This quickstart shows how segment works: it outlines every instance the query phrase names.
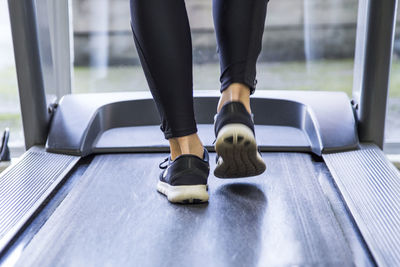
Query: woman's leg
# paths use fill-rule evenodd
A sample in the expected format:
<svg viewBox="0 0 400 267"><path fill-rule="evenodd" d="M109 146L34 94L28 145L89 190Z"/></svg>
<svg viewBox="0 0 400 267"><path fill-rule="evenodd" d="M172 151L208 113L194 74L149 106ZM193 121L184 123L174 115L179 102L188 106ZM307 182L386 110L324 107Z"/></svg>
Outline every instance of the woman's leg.
<svg viewBox="0 0 400 267"><path fill-rule="evenodd" d="M191 154L202 155L203 149L200 141L196 133L197 131L193 108L192 55L192 47L190 29L184 0L130 0L131 24L137 50L152 94L158 109L162 122L160 127L166 138L170 140L171 152L173 158L181 154Z"/></svg>
<svg viewBox="0 0 400 267"><path fill-rule="evenodd" d="M220 78L221 84L220 90L222 94L220 100L217 111L219 111L224 103L231 101L238 101L242 102L250 113L250 105L249 96L254 93L256 82L256 62L261 50L266 14L268 0L213 0L213 12L214 22L218 46L218 51L220 59L221 74Z"/></svg>
<svg viewBox="0 0 400 267"><path fill-rule="evenodd" d="M254 123L250 107L250 95L254 92L256 83L256 62L262 47L262 41L268 0L213 0L213 14L220 60L221 74L220 78L221 84L221 97L217 109L218 114L215 118L214 128L216 136L215 147L217 154L217 162L214 172L214 176L222 178L235 178L259 175L265 171L266 167L264 160L258 150L255 136Z"/></svg>

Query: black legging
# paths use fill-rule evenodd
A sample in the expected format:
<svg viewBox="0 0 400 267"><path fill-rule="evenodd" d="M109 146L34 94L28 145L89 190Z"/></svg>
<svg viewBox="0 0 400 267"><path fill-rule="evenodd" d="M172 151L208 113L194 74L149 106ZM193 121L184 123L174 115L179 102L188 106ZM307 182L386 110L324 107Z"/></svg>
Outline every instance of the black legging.
<svg viewBox="0 0 400 267"><path fill-rule="evenodd" d="M193 108L192 48L190 29L184 0L130 0L131 22L135 43L144 72L162 121L161 127L166 139L188 135L197 132ZM256 62L261 49L267 5L268 0L213 0L213 14L219 54L221 73L220 77L221 85L220 92L224 90L232 83L243 83L249 87L252 95L256 84Z"/></svg>

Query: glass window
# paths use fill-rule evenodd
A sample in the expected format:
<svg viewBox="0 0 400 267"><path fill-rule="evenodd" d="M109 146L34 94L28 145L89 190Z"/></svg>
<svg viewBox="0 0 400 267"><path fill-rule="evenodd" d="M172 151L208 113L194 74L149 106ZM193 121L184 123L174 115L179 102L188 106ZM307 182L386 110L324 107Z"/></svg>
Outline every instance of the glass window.
<svg viewBox="0 0 400 267"><path fill-rule="evenodd" d="M351 97L353 73L353 67L356 31L358 1L354 0L304 0L298 1L292 0L284 1L269 1L263 47L258 66L258 85L260 89L293 90L311 90L344 91Z"/></svg>
<svg viewBox="0 0 400 267"><path fill-rule="evenodd" d="M0 139L5 128L10 128L10 137L9 144L12 152L19 148L20 151L24 147L24 143L21 120L16 73L14 60L14 56L8 10L7 1L0 1ZM12 156L14 157L18 156L13 153Z"/></svg>
<svg viewBox="0 0 400 267"><path fill-rule="evenodd" d="M72 0L74 55L74 68L73 93L101 92L124 91L149 90L138 58L130 28L129 0Z"/></svg>
<svg viewBox="0 0 400 267"><path fill-rule="evenodd" d="M399 25L400 19L400 9L398 9L397 18L397 24L395 34L394 46L394 50L391 70L388 109L386 121L385 138L385 143L392 143L392 148L395 142L397 145L397 153L400 154L400 29Z"/></svg>
<svg viewBox="0 0 400 267"><path fill-rule="evenodd" d="M261 90L266 89L287 90L322 90L345 91L351 97L358 0L281 0L269 2L263 44L263 49L258 62L257 88ZM135 49L130 28L129 0L73 0L74 64L74 92L94 92L117 91L149 90ZM212 0L185 0L192 32L194 71L194 89L219 90L219 68L212 14Z"/></svg>

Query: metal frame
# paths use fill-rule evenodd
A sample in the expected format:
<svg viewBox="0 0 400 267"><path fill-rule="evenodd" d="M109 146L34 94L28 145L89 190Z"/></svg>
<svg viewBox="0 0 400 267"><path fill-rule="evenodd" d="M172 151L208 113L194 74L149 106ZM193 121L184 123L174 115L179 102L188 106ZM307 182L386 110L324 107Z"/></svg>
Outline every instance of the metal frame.
<svg viewBox="0 0 400 267"><path fill-rule="evenodd" d="M49 107L63 96L71 93L72 71L71 48L70 29L69 31L70 19L70 4L69 0L61 0L57 1L49 0L8 0L16 66L17 71L19 92L25 140L25 148L28 149L35 145L44 145L47 138L48 130L52 109ZM55 97L51 99L46 99L46 91L52 91ZM41 32L38 31L38 23L49 25ZM37 10L36 5L43 5L43 8ZM38 20L37 11L41 13ZM40 44L45 41L45 45Z"/></svg>
<svg viewBox="0 0 400 267"><path fill-rule="evenodd" d="M43 75L41 67L37 29L36 9L34 0L9 0L8 2L13 40L13 43L18 82L20 102L25 140L26 150L35 145L44 145L46 141L47 137L50 115L47 109L47 104L44 86Z"/></svg>
<svg viewBox="0 0 400 267"><path fill-rule="evenodd" d="M355 64L355 75L353 91L354 100L359 123L359 137L361 142L372 142L378 145L382 150L384 142L384 135L389 85L389 79L393 49L394 34L396 18L397 0L376 1L374 0L359 1L357 33Z"/></svg>

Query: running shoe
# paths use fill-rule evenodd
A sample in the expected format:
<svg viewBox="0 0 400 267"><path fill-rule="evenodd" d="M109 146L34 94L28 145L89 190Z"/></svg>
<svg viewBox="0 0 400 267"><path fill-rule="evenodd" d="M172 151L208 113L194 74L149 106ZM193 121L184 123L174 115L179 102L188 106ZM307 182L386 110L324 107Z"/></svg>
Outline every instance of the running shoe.
<svg viewBox="0 0 400 267"><path fill-rule="evenodd" d="M254 176L258 175L264 172L266 168L265 164L258 149L255 137L253 114L249 114L244 105L240 102L233 101L226 103L214 117L214 127L216 139L215 142L215 149L217 153L216 162L216 167L214 171L214 176L221 178L234 178Z"/></svg>
<svg viewBox="0 0 400 267"><path fill-rule="evenodd" d="M207 151L204 147L204 152L203 159L195 155L185 154L178 156L175 160L171 160L171 156L167 157L159 166L163 170L160 175L157 189L162 194L166 195L169 201L175 203L200 203L207 202L209 198L207 182L210 168L209 165L209 156Z"/></svg>

